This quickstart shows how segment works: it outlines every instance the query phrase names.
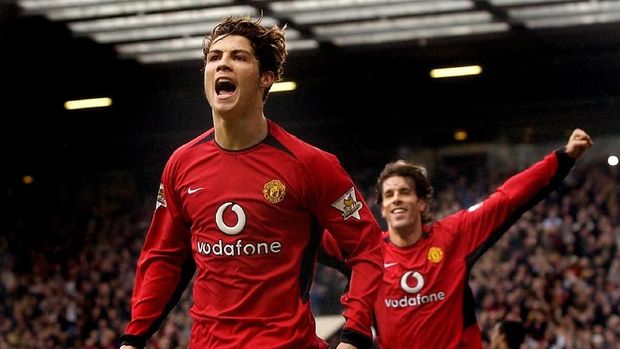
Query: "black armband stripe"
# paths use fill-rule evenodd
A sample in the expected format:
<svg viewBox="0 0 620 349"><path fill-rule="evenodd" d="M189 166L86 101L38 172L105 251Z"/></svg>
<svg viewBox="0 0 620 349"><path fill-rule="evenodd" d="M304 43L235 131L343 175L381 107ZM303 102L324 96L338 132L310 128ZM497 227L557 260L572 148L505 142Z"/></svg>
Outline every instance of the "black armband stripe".
<svg viewBox="0 0 620 349"><path fill-rule="evenodd" d="M349 329L343 329L340 336L340 341L343 343L347 343L353 345L359 349L370 349L372 344L372 338L371 338L356 331Z"/></svg>
<svg viewBox="0 0 620 349"><path fill-rule="evenodd" d="M314 276L315 261L322 237L323 231L318 222L317 218L313 216L311 221L310 236L308 243L303 252L300 264L300 270L299 283L301 292L300 297L305 304L310 300L310 291Z"/></svg>

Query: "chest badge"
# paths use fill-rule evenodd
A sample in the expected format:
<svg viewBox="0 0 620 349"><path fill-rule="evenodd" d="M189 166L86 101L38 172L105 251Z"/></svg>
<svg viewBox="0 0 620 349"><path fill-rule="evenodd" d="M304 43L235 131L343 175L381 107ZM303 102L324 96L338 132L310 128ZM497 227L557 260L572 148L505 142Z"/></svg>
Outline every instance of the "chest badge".
<svg viewBox="0 0 620 349"><path fill-rule="evenodd" d="M286 192L286 186L280 181L276 179L270 181L265 184L263 190L263 194L266 200L273 204L276 204L280 202L284 199Z"/></svg>
<svg viewBox="0 0 620 349"><path fill-rule="evenodd" d="M443 250L439 247L431 247L428 251L427 258L430 262L435 263L435 264L440 262L443 258Z"/></svg>

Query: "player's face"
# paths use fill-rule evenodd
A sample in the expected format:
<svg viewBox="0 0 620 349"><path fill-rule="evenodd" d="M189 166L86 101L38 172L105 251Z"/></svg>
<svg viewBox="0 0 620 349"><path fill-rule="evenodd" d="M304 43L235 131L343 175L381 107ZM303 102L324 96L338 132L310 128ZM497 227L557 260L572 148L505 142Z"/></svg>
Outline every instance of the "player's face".
<svg viewBox="0 0 620 349"><path fill-rule="evenodd" d="M417 197L415 190L415 184L411 178L398 176L388 177L383 183L382 188L382 215L385 219L390 229L400 230L413 229L419 224L421 224L421 215L426 207L426 201Z"/></svg>
<svg viewBox="0 0 620 349"><path fill-rule="evenodd" d="M243 36L232 35L216 38L212 44L207 55L204 76L205 94L214 112L223 117L230 114L245 114L249 107L262 107L262 91L274 81L268 79L273 75L270 71L261 75L259 71L259 63L249 40ZM232 111L237 111L237 113L228 113Z"/></svg>

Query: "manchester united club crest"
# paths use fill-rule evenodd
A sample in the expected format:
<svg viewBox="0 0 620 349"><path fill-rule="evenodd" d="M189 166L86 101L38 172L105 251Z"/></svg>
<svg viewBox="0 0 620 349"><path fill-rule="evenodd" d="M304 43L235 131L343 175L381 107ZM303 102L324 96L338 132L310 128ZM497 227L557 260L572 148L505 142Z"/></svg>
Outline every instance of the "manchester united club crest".
<svg viewBox="0 0 620 349"><path fill-rule="evenodd" d="M435 264L440 262L443 258L443 250L439 247L431 247L428 251L427 258L430 262L435 263Z"/></svg>
<svg viewBox="0 0 620 349"><path fill-rule="evenodd" d="M273 204L276 204L280 202L284 199L286 192L286 187L280 180L274 179L265 184L263 189L263 193L266 200Z"/></svg>
<svg viewBox="0 0 620 349"><path fill-rule="evenodd" d="M357 200L355 191L353 187L331 205L333 207L341 211L344 221L351 217L353 217L360 220L359 210L363 207L363 203Z"/></svg>

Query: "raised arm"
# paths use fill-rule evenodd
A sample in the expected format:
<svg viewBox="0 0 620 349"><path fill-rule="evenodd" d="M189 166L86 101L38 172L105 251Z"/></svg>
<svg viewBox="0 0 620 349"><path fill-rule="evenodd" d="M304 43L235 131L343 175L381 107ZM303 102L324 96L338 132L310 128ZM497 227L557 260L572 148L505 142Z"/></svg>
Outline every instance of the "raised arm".
<svg viewBox="0 0 620 349"><path fill-rule="evenodd" d="M584 151L592 146L591 137L581 129L575 129L570 136L564 147L551 153L540 161L510 178L485 200L448 218L448 224L453 222L457 227L456 231L466 248L469 264L473 263L486 250L526 211L532 208L550 193L556 189L573 167L576 159L582 155Z"/></svg>

